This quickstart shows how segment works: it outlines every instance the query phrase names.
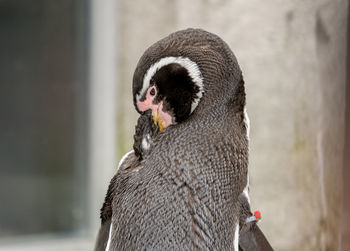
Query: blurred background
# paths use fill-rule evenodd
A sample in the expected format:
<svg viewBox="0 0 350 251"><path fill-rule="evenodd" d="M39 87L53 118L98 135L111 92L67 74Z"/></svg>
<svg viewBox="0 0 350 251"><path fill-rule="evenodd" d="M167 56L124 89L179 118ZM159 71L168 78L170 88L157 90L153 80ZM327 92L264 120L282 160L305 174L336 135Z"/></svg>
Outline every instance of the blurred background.
<svg viewBox="0 0 350 251"><path fill-rule="evenodd" d="M99 223L99 213L109 181L115 172L120 157L131 149L137 114L133 108L131 92L132 76L138 60L148 46L174 31L189 27L202 28L217 34L229 44L239 61L246 82L247 106L251 122L250 161L250 191L253 210L261 210L263 219L259 224L275 250L350 250L350 166L350 105L349 8L349 0L295 0L291 1L273 0L264 1L254 0L155 0L151 1L137 0L0 0L0 227L0 250L92 250Z"/></svg>

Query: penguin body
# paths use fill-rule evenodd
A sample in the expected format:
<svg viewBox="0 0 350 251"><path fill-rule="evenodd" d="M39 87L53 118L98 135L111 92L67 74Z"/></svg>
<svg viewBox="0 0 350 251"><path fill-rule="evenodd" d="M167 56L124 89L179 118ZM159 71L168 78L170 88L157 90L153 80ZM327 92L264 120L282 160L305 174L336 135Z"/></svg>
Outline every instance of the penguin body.
<svg viewBox="0 0 350 251"><path fill-rule="evenodd" d="M145 146L147 157L141 159L132 152L124 159L110 185L111 199L106 199L104 208L111 209L101 213L102 221L101 233L105 233L109 225L109 238L101 241L106 250L137 250L142 249L159 250L178 249L191 250L195 249L206 250L238 250L240 213L239 197L247 187L248 147L247 128L244 111L245 103L244 81L238 64L231 50L218 36L199 29L189 29L174 33L156 43L147 50L141 58L136 68L133 81L133 92L135 108L142 114L148 110L152 111L152 118L160 130L152 139L151 149ZM104 215L111 216L103 220Z"/></svg>
<svg viewBox="0 0 350 251"><path fill-rule="evenodd" d="M146 157L152 143L152 139L159 132L159 128L153 123L151 112L144 112L146 113L140 116L135 127L134 141L133 148L134 150L126 154L126 155L121 162L118 170L128 170L131 172L140 166L140 162ZM239 250L245 251L260 250L273 250L256 223L257 222L252 222L246 223L246 219L252 216L249 199L246 194L242 193L239 197L239 203L240 213L239 217L240 221L239 240ZM104 203L101 209L101 225L95 246L95 251L105 251L110 237L110 230L112 214L112 207L111 207L114 196L114 190L116 186L117 174L111 180Z"/></svg>

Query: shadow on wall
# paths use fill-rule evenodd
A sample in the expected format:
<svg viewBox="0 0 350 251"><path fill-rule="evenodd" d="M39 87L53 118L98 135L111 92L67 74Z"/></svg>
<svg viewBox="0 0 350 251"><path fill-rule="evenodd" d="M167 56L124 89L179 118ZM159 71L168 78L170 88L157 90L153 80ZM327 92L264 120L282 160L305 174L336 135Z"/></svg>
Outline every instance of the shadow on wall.
<svg viewBox="0 0 350 251"><path fill-rule="evenodd" d="M350 14L349 16L350 10L350 5L349 3L348 14L348 19L347 42L347 72L346 95L346 111L345 115L346 119L345 144L344 155L343 178L343 208L342 213L343 211L342 218L342 250L347 251L345 250L350 250L350 195L349 197L350 189L350 130Z"/></svg>

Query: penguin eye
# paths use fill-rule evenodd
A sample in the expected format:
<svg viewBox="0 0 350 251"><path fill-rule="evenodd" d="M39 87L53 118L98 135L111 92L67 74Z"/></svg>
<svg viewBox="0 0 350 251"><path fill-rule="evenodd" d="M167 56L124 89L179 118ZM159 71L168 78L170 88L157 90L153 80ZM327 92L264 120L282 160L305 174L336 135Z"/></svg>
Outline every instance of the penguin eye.
<svg viewBox="0 0 350 251"><path fill-rule="evenodd" d="M149 92L151 96L155 96L156 92L156 90L153 86L150 90L150 92Z"/></svg>

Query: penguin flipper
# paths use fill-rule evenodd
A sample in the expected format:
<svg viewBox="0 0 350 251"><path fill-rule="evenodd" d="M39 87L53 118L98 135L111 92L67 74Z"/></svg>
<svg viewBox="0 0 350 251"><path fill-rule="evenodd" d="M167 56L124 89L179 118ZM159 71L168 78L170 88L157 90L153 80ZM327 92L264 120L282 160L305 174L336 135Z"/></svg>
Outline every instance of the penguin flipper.
<svg viewBox="0 0 350 251"><path fill-rule="evenodd" d="M244 251L273 251L273 249L267 240L265 236L259 227L255 222L250 222L246 223L246 219L253 215L251 211L250 204L248 198L246 194L242 193L238 198L239 203L240 207L240 221L239 244L239 250Z"/></svg>
<svg viewBox="0 0 350 251"><path fill-rule="evenodd" d="M117 173L111 180L109 185L108 188L106 196L102 207L100 211L101 224L95 243L94 251L104 251L106 248L108 242L112 216L112 203L114 195L114 190L115 184L117 177ZM122 162L120 166L124 165L123 164Z"/></svg>
<svg viewBox="0 0 350 251"><path fill-rule="evenodd" d="M249 223L254 225L248 227L250 228L245 231L241 231L240 233L239 240L239 250L246 251L273 251L273 249L263 233L256 223Z"/></svg>
<svg viewBox="0 0 350 251"><path fill-rule="evenodd" d="M110 218L103 223L102 223L98 233L97 238L95 244L94 251L105 251L108 242L110 229L111 223L111 218Z"/></svg>
<svg viewBox="0 0 350 251"><path fill-rule="evenodd" d="M111 179L103 205L100 211L101 225L97 237L94 250L97 251L105 251L109 238L109 233L111 228L112 214L113 212L112 207L113 199L114 201L115 190L118 185L118 176L123 175L122 176L127 176L126 174L133 171L133 170L137 169L140 163L138 158L133 150L123 156L119 164L117 172L112 179Z"/></svg>

